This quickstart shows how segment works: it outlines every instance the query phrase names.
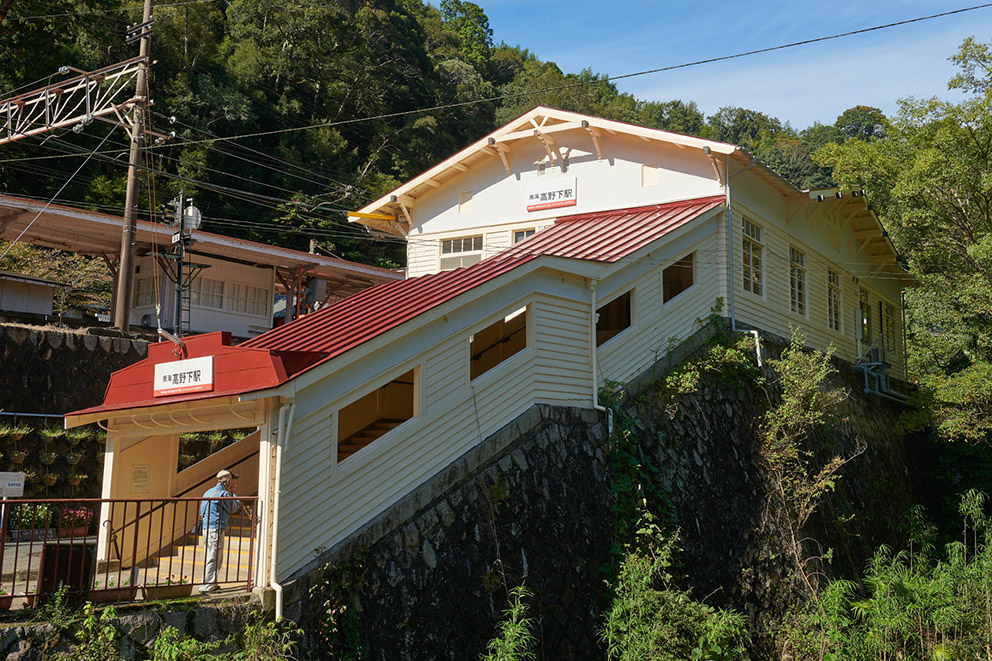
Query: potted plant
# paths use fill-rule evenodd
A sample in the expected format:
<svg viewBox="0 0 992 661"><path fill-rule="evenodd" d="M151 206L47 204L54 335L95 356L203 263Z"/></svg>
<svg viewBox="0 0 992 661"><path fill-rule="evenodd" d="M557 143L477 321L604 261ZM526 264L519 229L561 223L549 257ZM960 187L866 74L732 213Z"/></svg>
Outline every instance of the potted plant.
<svg viewBox="0 0 992 661"><path fill-rule="evenodd" d="M83 506L66 506L60 511L58 526L58 537L85 537L88 528L93 516L93 511L87 507Z"/></svg>
<svg viewBox="0 0 992 661"><path fill-rule="evenodd" d="M190 596L192 589L192 585L188 580L188 576L180 576L170 575L169 577L161 581L144 586L143 592L145 600L175 599Z"/></svg>
<svg viewBox="0 0 992 661"><path fill-rule="evenodd" d="M71 465L77 465L82 461L83 455L81 452L75 451L70 451L66 456L66 461Z"/></svg>
<svg viewBox="0 0 992 661"><path fill-rule="evenodd" d="M53 426L46 426L39 429L39 434L44 442L51 443L65 435L65 430L59 427Z"/></svg>
<svg viewBox="0 0 992 661"><path fill-rule="evenodd" d="M89 600L96 603L105 603L123 601L133 601L137 594L137 587L131 584L129 580L125 579L120 586L115 586L115 582L112 578L107 581L106 586L103 586L99 580L96 581L93 588L88 595Z"/></svg>
<svg viewBox="0 0 992 661"><path fill-rule="evenodd" d="M59 479L59 475L54 473L45 473L42 477L43 484L47 487L51 487L55 485Z"/></svg>
<svg viewBox="0 0 992 661"><path fill-rule="evenodd" d="M24 450L16 449L10 453L10 459L12 463L17 464L22 464L24 461L28 453Z"/></svg>
<svg viewBox="0 0 992 661"><path fill-rule="evenodd" d="M90 436L89 431L83 428L74 428L65 432L66 441L70 446L75 446Z"/></svg>
<svg viewBox="0 0 992 661"><path fill-rule="evenodd" d="M12 604L13 596L7 593L7 591L0 586L0 611L5 611L9 610Z"/></svg>
<svg viewBox="0 0 992 661"><path fill-rule="evenodd" d="M81 472L76 471L72 471L67 477L67 482L72 486L77 486L84 480L89 476Z"/></svg>
<svg viewBox="0 0 992 661"><path fill-rule="evenodd" d="M56 457L56 453L52 451L47 451L39 453L39 460L42 464L46 465L50 465L54 462Z"/></svg>
<svg viewBox="0 0 992 661"><path fill-rule="evenodd" d="M8 525L12 540L17 541L24 541L39 540L54 536L50 534L48 527L51 520L51 512L48 506L44 504L25 504L14 506L9 516Z"/></svg>
<svg viewBox="0 0 992 661"><path fill-rule="evenodd" d="M12 441L20 441L26 433L30 432L31 428L24 425L15 424L5 425L0 425L0 437L6 438Z"/></svg>

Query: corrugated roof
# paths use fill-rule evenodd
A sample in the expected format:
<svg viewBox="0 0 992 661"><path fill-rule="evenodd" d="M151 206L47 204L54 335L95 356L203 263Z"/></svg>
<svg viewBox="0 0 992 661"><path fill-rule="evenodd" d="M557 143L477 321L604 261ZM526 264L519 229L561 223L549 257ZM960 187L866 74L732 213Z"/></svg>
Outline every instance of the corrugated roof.
<svg viewBox="0 0 992 661"><path fill-rule="evenodd" d="M229 334L215 333L185 338L190 356L209 355L217 356L215 391L155 398L152 385L154 364L173 360L171 343L151 345L146 359L113 374L102 405L66 415L74 417L111 411L236 395L280 385L311 368L344 353L472 289L543 255L609 263L616 262L690 221L723 204L723 196L559 218L553 226L503 252L468 267L401 281L381 284L231 348Z"/></svg>
<svg viewBox="0 0 992 661"><path fill-rule="evenodd" d="M610 263L618 261L704 213L724 203L724 197L718 196L636 208L585 214L560 218L552 227L538 233L508 250L467 267L373 287L340 302L244 342L239 346L277 350L317 352L328 354L320 362L329 360L407 321L539 256L552 256Z"/></svg>

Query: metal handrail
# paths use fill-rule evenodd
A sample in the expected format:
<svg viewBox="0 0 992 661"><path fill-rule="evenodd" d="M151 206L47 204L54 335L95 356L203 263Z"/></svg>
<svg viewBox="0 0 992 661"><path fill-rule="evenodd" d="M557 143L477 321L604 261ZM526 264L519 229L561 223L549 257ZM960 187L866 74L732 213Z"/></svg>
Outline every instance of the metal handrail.
<svg viewBox="0 0 992 661"><path fill-rule="evenodd" d="M229 530L232 542L224 546L218 559L219 573L216 580L225 585L250 589L254 578L254 560L257 531L257 496L219 497L33 499L7 500L4 505L21 506L47 505L57 513L53 523L59 524L60 508L84 506L92 510L105 506L111 509L110 522L119 514L127 518L131 507L135 507L134 518L118 530L133 526L129 558L121 558L120 537L100 540L105 553L98 553L96 538L87 534L91 528L82 531L45 528L21 534L9 541L5 535L0 536L0 556L4 561L0 582L5 594L31 603L50 594L59 582L68 583L72 592L97 591L109 598L134 599L139 588L145 589L146 598L155 598L147 588L186 582L188 588L205 582L204 549L196 544L186 543L175 545L176 540L184 537L194 517L189 504L210 501L240 500L244 502L247 522L234 523ZM4 507L0 523L3 531L15 515L9 507ZM147 518L153 512L163 512L158 522ZM142 504L153 505L148 511L141 513ZM118 555L116 559L111 557L111 544ZM163 549L171 547L171 554L162 555Z"/></svg>

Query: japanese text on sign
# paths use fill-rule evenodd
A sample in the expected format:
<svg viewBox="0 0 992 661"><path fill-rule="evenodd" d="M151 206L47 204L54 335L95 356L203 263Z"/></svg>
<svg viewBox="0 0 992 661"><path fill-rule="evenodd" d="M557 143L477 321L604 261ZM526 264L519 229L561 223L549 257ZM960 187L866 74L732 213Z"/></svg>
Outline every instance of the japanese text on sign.
<svg viewBox="0 0 992 661"><path fill-rule="evenodd" d="M154 375L154 397L192 392L213 391L213 355L192 359L156 364Z"/></svg>
<svg viewBox="0 0 992 661"><path fill-rule="evenodd" d="M577 202L576 181L575 177L560 177L558 178L541 178L527 186L527 193L526 208L528 212L548 209L575 206Z"/></svg>

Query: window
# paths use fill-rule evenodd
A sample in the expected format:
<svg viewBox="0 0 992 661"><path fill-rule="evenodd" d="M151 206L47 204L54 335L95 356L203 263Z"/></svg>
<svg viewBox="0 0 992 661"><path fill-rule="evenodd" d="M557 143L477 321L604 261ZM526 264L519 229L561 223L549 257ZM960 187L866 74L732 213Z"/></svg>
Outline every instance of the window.
<svg viewBox="0 0 992 661"><path fill-rule="evenodd" d="M886 303L883 306L883 326L885 349L886 353L892 355L897 354L896 339L896 334L895 311L893 306Z"/></svg>
<svg viewBox="0 0 992 661"><path fill-rule="evenodd" d="M828 270L827 283L828 325L830 329L837 331L841 330L840 277L836 272Z"/></svg>
<svg viewBox="0 0 992 661"><path fill-rule="evenodd" d="M743 284L744 290L760 296L763 291L762 250L762 229L744 218L742 222L743 240Z"/></svg>
<svg viewBox="0 0 992 661"><path fill-rule="evenodd" d="M224 295L224 281L205 278L199 278L191 285L191 303L199 306L219 309L223 309Z"/></svg>
<svg viewBox="0 0 992 661"><path fill-rule="evenodd" d="M479 262L482 258L483 236L473 236L442 240L440 266L441 270L448 270L470 265Z"/></svg>
<svg viewBox="0 0 992 661"><path fill-rule="evenodd" d="M526 331L527 307L523 307L502 319L472 335L470 339L470 378L474 379L506 360L526 347Z"/></svg>
<svg viewBox="0 0 992 661"><path fill-rule="evenodd" d="M604 343L624 330L631 326L631 290L614 299L597 310L596 335L597 346Z"/></svg>
<svg viewBox="0 0 992 661"><path fill-rule="evenodd" d="M414 391L416 370L411 370L341 409L338 414L338 436L337 459L339 463L372 443L405 421L415 416L414 406L415 402Z"/></svg>
<svg viewBox="0 0 992 661"><path fill-rule="evenodd" d="M154 301L153 278L140 278L135 281L134 299L133 306L137 307L154 305Z"/></svg>
<svg viewBox="0 0 992 661"><path fill-rule="evenodd" d="M870 297L867 290L859 288L859 307L861 315L862 340L865 344L865 348L873 342Z"/></svg>
<svg viewBox="0 0 992 661"><path fill-rule="evenodd" d="M472 211L473 203L472 205L473 195L472 191L459 192L458 209L459 213L466 213Z"/></svg>
<svg viewBox="0 0 992 661"><path fill-rule="evenodd" d="M666 303L679 294L693 285L694 279L694 257L695 253L690 253L673 264L663 270L662 278L663 288L663 303Z"/></svg>
<svg viewBox="0 0 992 661"><path fill-rule="evenodd" d="M806 316L807 311L806 266L806 255L802 252L790 246L790 306L793 313Z"/></svg>
<svg viewBox="0 0 992 661"><path fill-rule="evenodd" d="M272 298L268 289L264 288L248 287L248 310L249 314L260 316L271 316L272 310Z"/></svg>
<svg viewBox="0 0 992 661"><path fill-rule="evenodd" d="M536 230L534 229L526 229L524 230L517 230L513 232L513 244L515 244L526 239L535 234Z"/></svg>
<svg viewBox="0 0 992 661"><path fill-rule="evenodd" d="M248 286L241 284L229 283L228 288L227 305L227 309L237 312L247 312L248 308Z"/></svg>

